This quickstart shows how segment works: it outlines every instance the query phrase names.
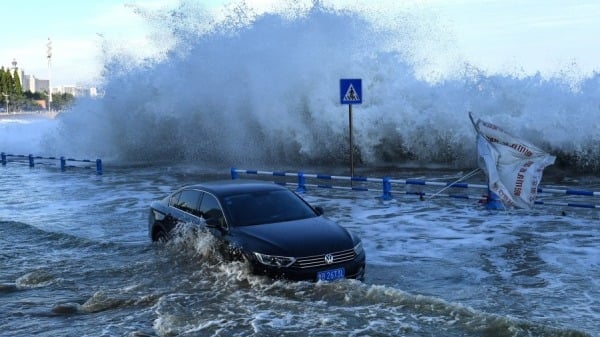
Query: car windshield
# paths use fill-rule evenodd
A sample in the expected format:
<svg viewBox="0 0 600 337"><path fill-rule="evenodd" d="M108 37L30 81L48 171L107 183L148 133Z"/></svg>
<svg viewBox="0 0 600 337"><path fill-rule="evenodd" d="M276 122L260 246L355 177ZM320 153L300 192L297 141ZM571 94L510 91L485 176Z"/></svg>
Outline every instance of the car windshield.
<svg viewBox="0 0 600 337"><path fill-rule="evenodd" d="M233 226L246 226L289 221L315 217L316 215L312 209L302 200L292 192L287 190L272 190L240 194L229 196L224 198L224 206L227 210L231 218Z"/></svg>

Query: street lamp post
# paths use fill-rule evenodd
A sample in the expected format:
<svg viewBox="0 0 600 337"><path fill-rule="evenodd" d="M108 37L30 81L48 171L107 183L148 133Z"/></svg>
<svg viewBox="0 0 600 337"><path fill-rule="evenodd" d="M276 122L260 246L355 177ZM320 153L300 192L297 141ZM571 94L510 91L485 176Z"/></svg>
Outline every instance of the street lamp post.
<svg viewBox="0 0 600 337"><path fill-rule="evenodd" d="M47 47L47 54L48 64L49 76L48 85L49 83L48 92L49 93L48 100L48 111L52 110L51 109L52 98L51 77L51 67L52 47L52 43L50 39L51 38L48 38Z"/></svg>

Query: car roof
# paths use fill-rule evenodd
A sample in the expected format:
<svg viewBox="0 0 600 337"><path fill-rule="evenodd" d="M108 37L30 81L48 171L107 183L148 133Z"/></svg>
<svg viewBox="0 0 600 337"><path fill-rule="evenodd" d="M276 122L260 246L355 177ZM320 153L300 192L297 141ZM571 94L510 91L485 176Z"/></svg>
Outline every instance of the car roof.
<svg viewBox="0 0 600 337"><path fill-rule="evenodd" d="M231 179L233 180L225 180L211 181L185 186L184 189L192 189L197 188L206 191L215 195L221 197L243 193L265 191L285 189L287 188L272 182L257 180Z"/></svg>

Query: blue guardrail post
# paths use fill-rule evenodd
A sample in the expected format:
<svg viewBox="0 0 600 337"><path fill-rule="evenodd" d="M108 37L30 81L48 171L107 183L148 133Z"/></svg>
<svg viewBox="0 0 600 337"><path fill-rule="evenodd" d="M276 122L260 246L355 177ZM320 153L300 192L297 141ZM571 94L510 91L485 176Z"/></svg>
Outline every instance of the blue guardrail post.
<svg viewBox="0 0 600 337"><path fill-rule="evenodd" d="M298 172L298 186L296 190L299 193L304 193L306 190L306 185L305 187L306 182L306 178L302 172Z"/></svg>
<svg viewBox="0 0 600 337"><path fill-rule="evenodd" d="M5 166L7 163L6 155L3 151L1 154L1 158L2 166Z"/></svg>
<svg viewBox="0 0 600 337"><path fill-rule="evenodd" d="M96 159L96 172L98 175L102 175L103 174L103 170L102 161L101 159Z"/></svg>
<svg viewBox="0 0 600 337"><path fill-rule="evenodd" d="M232 167L230 171L232 181L233 180L234 180L238 178L238 174L236 168L234 167Z"/></svg>
<svg viewBox="0 0 600 337"><path fill-rule="evenodd" d="M60 159L60 163L61 171L65 171L66 169L66 160L64 156L61 156Z"/></svg>
<svg viewBox="0 0 600 337"><path fill-rule="evenodd" d="M34 167L34 158L32 154L30 154L28 155L29 163L29 167L32 168Z"/></svg>
<svg viewBox="0 0 600 337"><path fill-rule="evenodd" d="M491 210L500 210L504 209L504 206L500 200L499 201L498 195L493 192L489 189L488 188L488 193L486 205L486 209Z"/></svg>
<svg viewBox="0 0 600 337"><path fill-rule="evenodd" d="M383 180L382 184L383 186L383 193L381 197L382 200L386 200L387 201L392 199L393 198L391 192L391 183L389 177L384 177Z"/></svg>

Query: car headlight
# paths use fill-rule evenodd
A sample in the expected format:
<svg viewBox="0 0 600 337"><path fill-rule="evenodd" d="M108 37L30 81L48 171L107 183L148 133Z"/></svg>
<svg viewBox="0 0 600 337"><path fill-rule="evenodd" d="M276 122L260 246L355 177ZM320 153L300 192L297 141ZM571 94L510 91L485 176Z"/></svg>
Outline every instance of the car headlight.
<svg viewBox="0 0 600 337"><path fill-rule="evenodd" d="M254 254L260 263L264 264L265 265L277 267L287 267L293 264L296 260L296 259L292 257L276 256L263 254L255 252L254 253Z"/></svg>
<svg viewBox="0 0 600 337"><path fill-rule="evenodd" d="M362 243L360 240L353 248L354 251L357 256L361 254L363 252L363 248Z"/></svg>

